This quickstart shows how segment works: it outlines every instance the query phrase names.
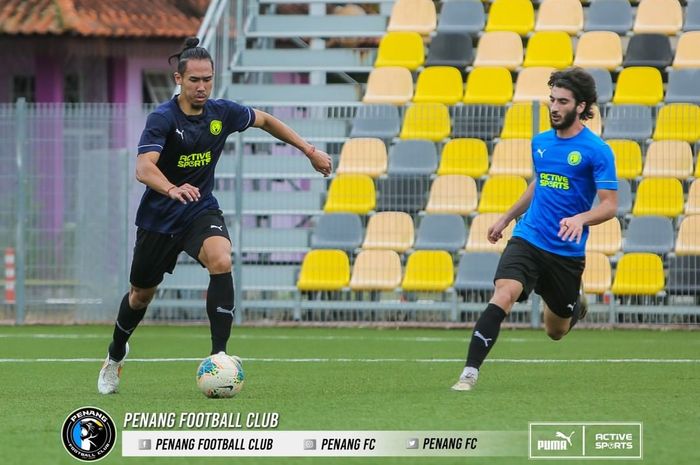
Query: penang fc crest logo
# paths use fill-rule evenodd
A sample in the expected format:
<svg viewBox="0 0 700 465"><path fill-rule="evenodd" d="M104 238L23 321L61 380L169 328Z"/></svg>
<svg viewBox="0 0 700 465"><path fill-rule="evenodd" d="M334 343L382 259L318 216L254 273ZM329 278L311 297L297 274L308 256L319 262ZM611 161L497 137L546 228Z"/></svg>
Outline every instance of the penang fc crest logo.
<svg viewBox="0 0 700 465"><path fill-rule="evenodd" d="M215 135L219 135L221 133L222 127L222 122L219 120L212 120L210 124L210 130L211 134Z"/></svg>

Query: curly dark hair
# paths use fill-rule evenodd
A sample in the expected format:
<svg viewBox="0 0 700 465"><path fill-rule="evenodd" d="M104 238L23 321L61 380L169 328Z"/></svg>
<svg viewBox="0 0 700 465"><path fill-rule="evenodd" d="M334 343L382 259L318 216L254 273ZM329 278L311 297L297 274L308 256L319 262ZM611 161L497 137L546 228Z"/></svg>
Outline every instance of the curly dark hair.
<svg viewBox="0 0 700 465"><path fill-rule="evenodd" d="M186 72L187 62L189 59L202 60L209 60L213 66L214 66L212 57L206 49L198 46L199 42L199 39L195 37L188 37L185 41L181 52L174 54L169 57L168 62L172 63L173 59L177 61L177 72L182 75Z"/></svg>
<svg viewBox="0 0 700 465"><path fill-rule="evenodd" d="M556 71L552 73L548 82L549 88L558 87L570 90L573 94L577 105L583 101L586 106L580 116L580 120L587 120L594 117L592 107L597 101L597 95L595 82L592 76L582 68L574 67L560 71Z"/></svg>

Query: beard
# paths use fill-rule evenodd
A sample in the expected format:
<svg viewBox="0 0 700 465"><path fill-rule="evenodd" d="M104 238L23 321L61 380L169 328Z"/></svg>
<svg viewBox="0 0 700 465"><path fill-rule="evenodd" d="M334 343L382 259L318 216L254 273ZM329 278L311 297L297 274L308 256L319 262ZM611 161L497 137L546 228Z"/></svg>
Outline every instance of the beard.
<svg viewBox="0 0 700 465"><path fill-rule="evenodd" d="M552 118L550 114L550 123L552 128L558 130L565 130L572 126L578 116L575 110L564 114L560 113L561 119L559 123L555 123Z"/></svg>

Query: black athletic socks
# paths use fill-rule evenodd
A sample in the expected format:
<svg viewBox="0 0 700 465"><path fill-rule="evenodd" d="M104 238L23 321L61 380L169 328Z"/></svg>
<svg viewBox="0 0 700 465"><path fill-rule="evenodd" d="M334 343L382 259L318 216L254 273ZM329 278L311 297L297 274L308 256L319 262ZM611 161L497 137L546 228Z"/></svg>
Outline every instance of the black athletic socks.
<svg viewBox="0 0 700 465"><path fill-rule="evenodd" d="M211 355L222 351L226 352L226 345L230 336L234 313L234 292L233 281L231 272L226 273L210 275L210 281L207 294L206 305L207 312L210 322L210 326L212 345Z"/></svg>
<svg viewBox="0 0 700 465"><path fill-rule="evenodd" d="M129 339L131 335L145 315L146 308L138 310L132 309L129 304L129 293L127 292L121 302L118 315L115 324L113 335L113 340L109 347L109 357L115 361L120 361L124 358L126 350L126 343Z"/></svg>
<svg viewBox="0 0 700 465"><path fill-rule="evenodd" d="M465 366L479 369L491 349L496 342L500 329L500 325L506 316L506 312L495 304L489 303L486 309L481 315L476 324L474 329L468 351L467 360Z"/></svg>

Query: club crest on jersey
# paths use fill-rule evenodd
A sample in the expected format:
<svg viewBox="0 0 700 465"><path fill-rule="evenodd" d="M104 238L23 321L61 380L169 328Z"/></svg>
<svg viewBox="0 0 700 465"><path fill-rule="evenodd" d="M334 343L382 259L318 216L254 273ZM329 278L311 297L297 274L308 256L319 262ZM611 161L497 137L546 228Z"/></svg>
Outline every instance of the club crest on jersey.
<svg viewBox="0 0 700 465"><path fill-rule="evenodd" d="M581 162L582 158L581 153L577 151L573 151L568 154L568 156L567 160L569 165L574 166L578 165Z"/></svg>
<svg viewBox="0 0 700 465"><path fill-rule="evenodd" d="M215 135L219 135L221 133L222 127L222 122L219 120L212 120L210 124L210 130L211 134Z"/></svg>

